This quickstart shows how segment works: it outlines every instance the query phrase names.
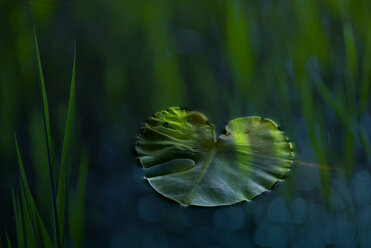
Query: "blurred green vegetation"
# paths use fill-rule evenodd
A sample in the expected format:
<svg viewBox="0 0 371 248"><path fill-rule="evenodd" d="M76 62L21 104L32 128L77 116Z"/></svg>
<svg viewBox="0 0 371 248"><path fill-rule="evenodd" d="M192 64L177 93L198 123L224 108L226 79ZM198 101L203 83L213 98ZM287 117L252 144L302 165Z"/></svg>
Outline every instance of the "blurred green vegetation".
<svg viewBox="0 0 371 248"><path fill-rule="evenodd" d="M0 0L0 186L2 209L0 216L1 229L8 230L11 239L15 239L13 224L11 190L18 182L17 164L12 132L16 129L29 178L30 185L41 212L48 216L50 197L44 186L48 184L46 144L41 120L42 108L38 86L38 76L33 43L32 22L33 17L38 30L40 53L44 71L50 108L51 131L54 149L59 151L63 142L66 113L74 43L76 39L78 53L77 78L77 141L88 145L90 183L87 188L89 218L87 240L106 240L128 226L140 229L145 223L134 224L137 209L134 203L146 193L137 185L132 172L136 166L135 156L132 152L134 140L145 118L160 110L173 106L178 106L201 111L220 131L228 120L242 116L257 115L275 120L292 140L298 160L330 167L330 170L319 170L321 184L315 188L315 199L331 211L331 196L337 192L334 188L333 178L340 178L347 188L361 170L369 171L371 155L371 123L370 98L371 86L371 5L369 1L329 0L278 1L266 0L251 2L238 0L228 1L121 1L15 0ZM316 178L298 173L303 169L294 166L283 187L277 189L290 204L298 195L298 180L308 180L316 186ZM117 209L126 206L127 216ZM84 189L80 190L76 197L79 201ZM55 154L55 160L59 161L61 154ZM122 217L108 217L114 213Z"/></svg>

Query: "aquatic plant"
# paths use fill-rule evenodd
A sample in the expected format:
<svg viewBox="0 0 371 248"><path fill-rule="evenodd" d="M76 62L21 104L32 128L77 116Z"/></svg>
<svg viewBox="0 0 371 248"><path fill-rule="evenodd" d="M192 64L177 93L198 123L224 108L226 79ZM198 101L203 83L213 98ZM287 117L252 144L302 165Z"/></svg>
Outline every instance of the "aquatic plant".
<svg viewBox="0 0 371 248"><path fill-rule="evenodd" d="M185 205L212 206L227 205L246 200L250 200L273 187L289 171L294 155L291 144L283 133L273 121L256 116L236 119L229 122L225 129L227 133L220 135L216 140L214 127L210 124L202 113L174 107L167 110L159 112L149 119L145 125L135 147L137 151L147 179L153 188L165 196Z"/></svg>

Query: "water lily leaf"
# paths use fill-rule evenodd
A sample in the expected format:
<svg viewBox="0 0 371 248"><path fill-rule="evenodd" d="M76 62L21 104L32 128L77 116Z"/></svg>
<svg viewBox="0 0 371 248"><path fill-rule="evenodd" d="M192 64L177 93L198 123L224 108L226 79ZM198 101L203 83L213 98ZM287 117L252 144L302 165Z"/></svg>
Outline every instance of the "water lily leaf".
<svg viewBox="0 0 371 248"><path fill-rule="evenodd" d="M227 205L251 199L273 187L289 171L293 158L292 145L273 121L255 116L231 120L226 127L226 133L221 135L216 139L214 128L202 113L175 107L155 114L147 121L138 139L135 147L147 179L152 187L161 194L184 205L212 206Z"/></svg>

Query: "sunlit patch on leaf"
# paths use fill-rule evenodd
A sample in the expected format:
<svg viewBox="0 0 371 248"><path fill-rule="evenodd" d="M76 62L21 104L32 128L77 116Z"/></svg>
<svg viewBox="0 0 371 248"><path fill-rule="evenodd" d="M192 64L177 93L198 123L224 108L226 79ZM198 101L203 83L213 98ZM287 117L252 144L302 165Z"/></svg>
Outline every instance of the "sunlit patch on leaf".
<svg viewBox="0 0 371 248"><path fill-rule="evenodd" d="M226 127L226 133L216 138L214 128L203 114L195 111L190 111L175 107L155 114L147 121L139 137L135 146L146 177L152 187L161 194L184 205L212 206L227 205L250 200L268 190L279 181L283 179L285 175L290 169L293 158L292 145L272 120L255 117L240 118L230 121Z"/></svg>

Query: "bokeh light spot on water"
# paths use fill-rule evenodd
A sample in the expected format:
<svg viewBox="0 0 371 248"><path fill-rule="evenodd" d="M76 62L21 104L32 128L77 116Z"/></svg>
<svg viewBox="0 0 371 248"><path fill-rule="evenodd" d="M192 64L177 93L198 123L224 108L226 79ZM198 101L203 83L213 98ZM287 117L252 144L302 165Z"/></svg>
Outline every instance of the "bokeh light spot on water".
<svg viewBox="0 0 371 248"><path fill-rule="evenodd" d="M277 223L290 223L290 218L288 210L286 204L285 199L282 197L278 197L272 201L269 206L267 212L267 218L271 221Z"/></svg>

